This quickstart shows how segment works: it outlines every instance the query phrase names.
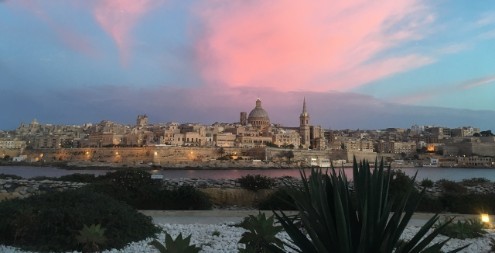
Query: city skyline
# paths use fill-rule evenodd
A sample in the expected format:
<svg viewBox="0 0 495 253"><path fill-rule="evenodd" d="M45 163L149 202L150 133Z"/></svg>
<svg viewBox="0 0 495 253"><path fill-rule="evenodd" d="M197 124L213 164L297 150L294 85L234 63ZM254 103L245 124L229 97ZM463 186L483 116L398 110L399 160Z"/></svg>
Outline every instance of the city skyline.
<svg viewBox="0 0 495 253"><path fill-rule="evenodd" d="M240 111L250 110L256 98L260 97L273 122L289 126L297 125L302 101L305 96L312 123L327 129L376 129L390 127L409 127L414 124L454 127L470 125L492 130L495 125L495 61L489 52L495 52L495 11L490 11L490 3L462 1L430 3L426 1L404 0L373 3L358 0L335 3L324 1L224 1L131 0L67 1L0 0L0 104L3 109L0 118L0 130L10 130L35 118L44 123L65 124L95 123L103 119L131 124L137 114L149 114L152 123L173 121L206 123L238 121Z"/></svg>

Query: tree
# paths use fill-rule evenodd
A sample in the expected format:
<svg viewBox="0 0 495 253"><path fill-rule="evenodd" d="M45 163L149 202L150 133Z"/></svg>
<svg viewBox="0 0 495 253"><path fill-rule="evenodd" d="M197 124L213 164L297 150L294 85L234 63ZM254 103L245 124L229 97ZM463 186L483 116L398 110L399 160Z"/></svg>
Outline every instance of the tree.
<svg viewBox="0 0 495 253"><path fill-rule="evenodd" d="M291 150L287 151L283 151L280 153L280 157L286 158L290 164L292 158L294 158L294 152Z"/></svg>
<svg viewBox="0 0 495 253"><path fill-rule="evenodd" d="M219 152L217 153L221 156L224 156L225 152L225 149L222 147L220 147L217 152Z"/></svg>
<svg viewBox="0 0 495 253"><path fill-rule="evenodd" d="M484 130L486 131L481 131L480 134L480 136L486 137L490 136L494 136L494 134L490 131L492 130Z"/></svg>
<svg viewBox="0 0 495 253"><path fill-rule="evenodd" d="M289 163L290 163L292 158L294 158L294 154L292 150L291 151L287 151L286 154L286 158L287 158Z"/></svg>
<svg viewBox="0 0 495 253"><path fill-rule="evenodd" d="M273 147L278 148L279 146L271 142L267 142L265 145L268 147Z"/></svg>

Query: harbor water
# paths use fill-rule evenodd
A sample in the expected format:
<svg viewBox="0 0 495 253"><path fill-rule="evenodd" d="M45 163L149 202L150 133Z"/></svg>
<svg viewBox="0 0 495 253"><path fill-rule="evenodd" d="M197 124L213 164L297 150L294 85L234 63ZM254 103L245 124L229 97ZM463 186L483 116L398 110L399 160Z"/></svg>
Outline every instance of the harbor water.
<svg viewBox="0 0 495 253"><path fill-rule="evenodd" d="M249 174L254 175L262 175L270 177L279 177L288 176L300 178L300 169L261 169L249 170L232 168L234 169L223 169L219 170L211 169L204 170L200 169L163 169L151 170L150 173L155 174L160 174L167 178L192 178L215 179L235 179ZM421 180L427 178L434 181L445 179L455 181L462 181L463 179L478 178L485 178L495 182L495 169L491 168L446 168L424 167L416 168L399 168L408 175L413 176L417 171L417 180ZM20 176L27 179L40 176L53 177L58 177L75 173L88 174L103 175L112 170L76 169L70 169L70 170L53 167L17 166L0 166L0 174L8 174ZM345 168L344 170L347 177L350 179L352 178L352 168ZM303 169L309 175L312 169Z"/></svg>

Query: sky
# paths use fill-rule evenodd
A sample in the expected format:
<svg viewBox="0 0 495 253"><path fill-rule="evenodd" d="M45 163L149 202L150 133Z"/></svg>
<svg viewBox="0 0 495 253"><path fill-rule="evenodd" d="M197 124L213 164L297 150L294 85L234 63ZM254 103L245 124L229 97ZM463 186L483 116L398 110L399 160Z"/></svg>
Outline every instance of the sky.
<svg viewBox="0 0 495 253"><path fill-rule="evenodd" d="M345 0L89 0L0 0L0 129L11 130L36 118L40 123L67 124L97 123L103 119L132 125L139 114L147 114L151 123L168 122L197 123L238 122L240 111L250 112L259 97L272 122L297 127L304 97L312 123L330 129L376 129L392 127L409 127L415 124L451 127L471 126L495 130L495 3L491 1Z"/></svg>

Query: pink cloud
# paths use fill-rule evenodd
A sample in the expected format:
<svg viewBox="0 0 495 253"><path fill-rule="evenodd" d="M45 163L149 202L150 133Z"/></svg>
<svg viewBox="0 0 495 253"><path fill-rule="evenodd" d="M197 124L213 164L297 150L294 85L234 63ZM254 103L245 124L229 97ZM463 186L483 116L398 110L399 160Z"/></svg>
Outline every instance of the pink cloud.
<svg viewBox="0 0 495 253"><path fill-rule="evenodd" d="M229 1L209 0L197 10L205 29L203 34L198 38L197 49L202 75L210 83L219 83L231 86L260 86L283 90L310 90L315 91L338 90L348 90L368 82L430 63L435 61L427 57L413 54L391 58L376 59L380 53L409 41L421 39L425 34L423 28L434 21L434 15L425 7L413 0L388 0L373 2L363 0L341 1L316 0L312 1L289 1L281 0L263 1L259 0L247 1L235 0Z"/></svg>
<svg viewBox="0 0 495 253"><path fill-rule="evenodd" d="M141 17L155 6L156 3L162 2L163 1L140 0L97 0L94 5L93 13L95 18L99 24L112 38L118 47L122 64L125 65L128 63L130 55L130 49L132 45L131 31Z"/></svg>

